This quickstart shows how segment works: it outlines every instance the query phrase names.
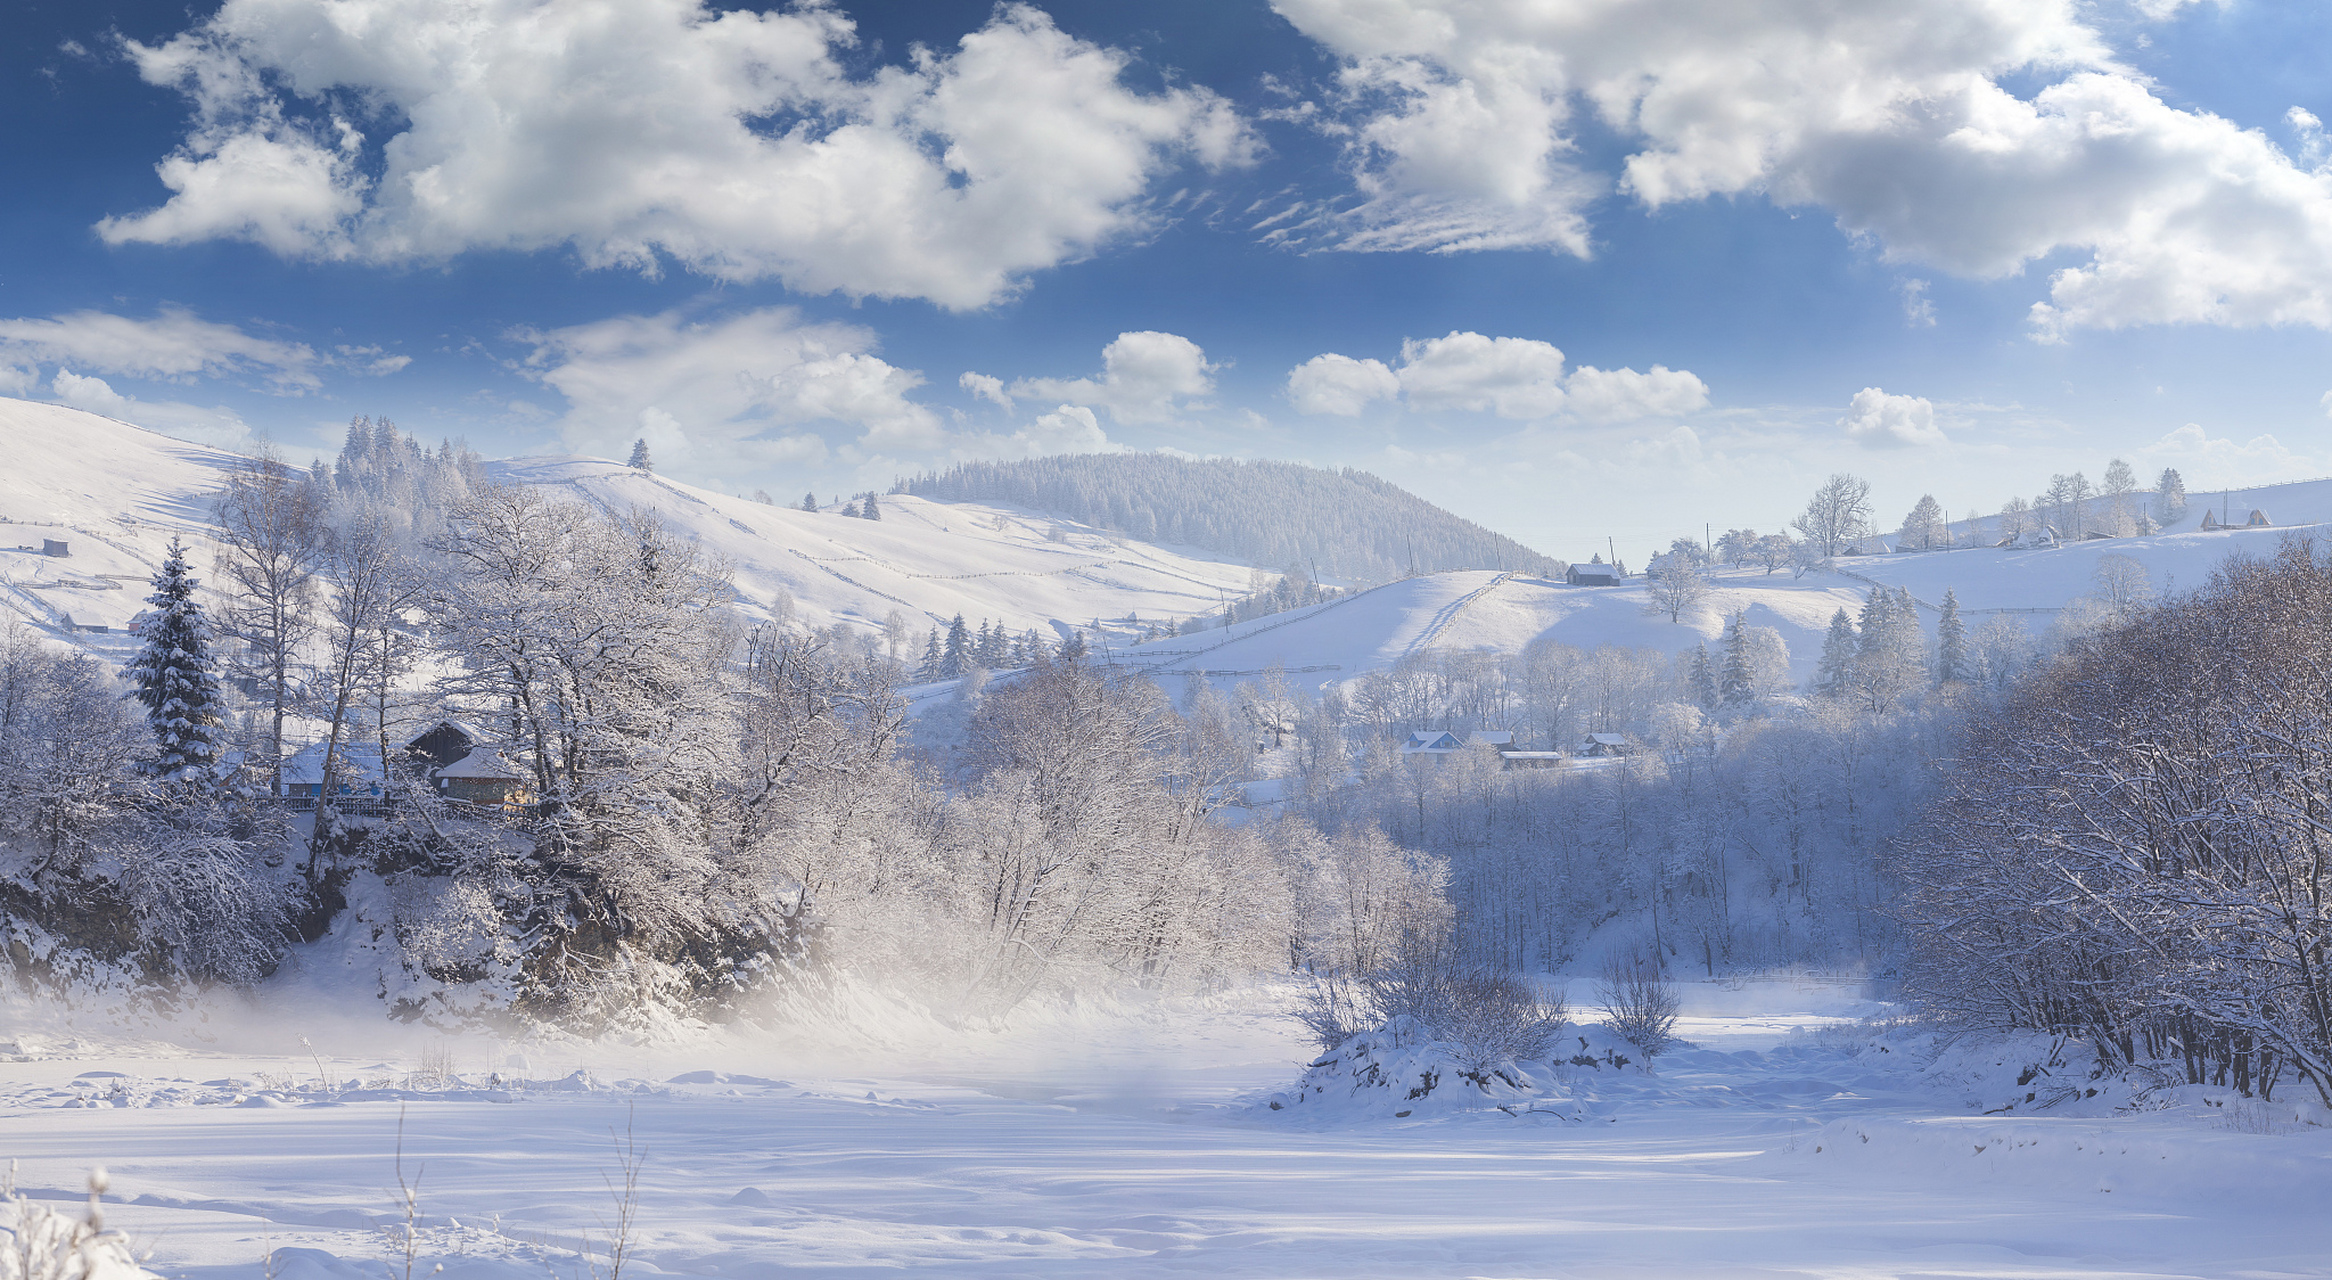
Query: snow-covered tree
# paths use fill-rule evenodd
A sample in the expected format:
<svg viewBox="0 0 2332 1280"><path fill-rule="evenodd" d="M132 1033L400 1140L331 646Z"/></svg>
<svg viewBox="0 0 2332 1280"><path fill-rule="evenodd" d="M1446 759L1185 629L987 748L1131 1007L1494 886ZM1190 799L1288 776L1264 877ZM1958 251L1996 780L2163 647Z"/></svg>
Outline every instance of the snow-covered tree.
<svg viewBox="0 0 2332 1280"><path fill-rule="evenodd" d="M144 628L144 645L128 668L135 699L145 707L157 749L146 770L167 786L205 787L218 781L219 741L223 723L223 699L211 656L211 626L195 594L200 581L187 568L182 540L173 536L163 567L152 578L153 593L145 599L153 611Z"/></svg>
<svg viewBox="0 0 2332 1280"><path fill-rule="evenodd" d="M1738 528L1729 530L1716 540L1716 553L1719 560L1736 568L1754 559L1760 538L1753 529Z"/></svg>
<svg viewBox="0 0 2332 1280"><path fill-rule="evenodd" d="M877 494L871 491L864 495L861 508L862 517L869 520L879 521L883 519Z"/></svg>
<svg viewBox="0 0 2332 1280"><path fill-rule="evenodd" d="M1949 546L1951 542L1947 518L1941 506L1931 494L1923 494L1904 520L1900 530L1900 542L1904 549L1931 550Z"/></svg>
<svg viewBox="0 0 2332 1280"><path fill-rule="evenodd" d="M1651 574L1648 586L1650 599L1644 610L1648 614L1666 614L1674 622L1680 622L1682 614L1697 609L1708 596L1707 581L1693 562L1683 555L1672 554L1662 560L1660 566Z"/></svg>
<svg viewBox="0 0 2332 1280"><path fill-rule="evenodd" d="M953 616L947 631L939 663L939 679L953 679L965 675L976 662L974 642L961 614Z"/></svg>
<svg viewBox="0 0 2332 1280"><path fill-rule="evenodd" d="M816 513L820 510L813 491L805 493L799 505L799 510L808 513Z"/></svg>
<svg viewBox="0 0 2332 1280"><path fill-rule="evenodd" d="M2004 540L2015 540L2035 528L2031 504L2021 496L2013 496L2003 503L1999 516L1999 535Z"/></svg>
<svg viewBox="0 0 2332 1280"><path fill-rule="evenodd" d="M232 671L258 687L269 711L262 762L268 771L271 790L279 790L286 721L296 710L302 650L314 631L315 574L326 534L324 494L301 472L283 465L266 450L230 473L215 513L221 536L217 568L226 603L218 618L219 632L240 644L231 661Z"/></svg>
<svg viewBox="0 0 2332 1280"><path fill-rule="evenodd" d="M1757 538L1750 552L1751 558L1764 566L1768 575L1783 567L1790 565L1798 554L1798 544L1786 533L1774 533Z"/></svg>
<svg viewBox="0 0 2332 1280"><path fill-rule="evenodd" d="M1834 614L1829 626L1813 683L1814 693L1831 696L1844 696L1853 686L1858 639L1853 622L1842 606Z"/></svg>
<svg viewBox="0 0 2332 1280"><path fill-rule="evenodd" d="M1936 681L1940 686L1965 681L1970 674L1965 629L1954 590L1947 588L1941 605L1937 631Z"/></svg>
<svg viewBox="0 0 2332 1280"><path fill-rule="evenodd" d="M2149 575L2143 563L2132 556L2116 553L2100 557L2094 572L2097 599L2105 605L2113 621L2119 622L2127 618L2131 612L2151 598L2153 593Z"/></svg>
<svg viewBox="0 0 2332 1280"><path fill-rule="evenodd" d="M2099 493L2106 501L2106 509L2103 515L2103 530L2115 536L2129 536L2135 532L2135 513L2129 496L2136 488L2136 478L2132 469L2124 459L2114 458L2108 464L2099 486Z"/></svg>
<svg viewBox="0 0 2332 1280"><path fill-rule="evenodd" d="M1696 646L1690 657L1685 682L1686 692L1691 701L1705 709L1714 709L1722 699L1722 692L1706 644L1702 643Z"/></svg>
<svg viewBox="0 0 2332 1280"><path fill-rule="evenodd" d="M653 472L653 464L650 452L644 438L636 440L630 452L628 467L645 472Z"/></svg>
<svg viewBox="0 0 2332 1280"><path fill-rule="evenodd" d="M1848 473L1835 473L1810 498L1804 511L1791 524L1826 557L1836 555L1849 544L1869 534L1870 482Z"/></svg>
<svg viewBox="0 0 2332 1280"><path fill-rule="evenodd" d="M1729 706L1742 707L1755 701L1759 691L1751 660L1748 640L1744 634L1745 616L1737 612L1728 622L1723 641L1724 656L1719 686L1720 701Z"/></svg>
<svg viewBox="0 0 2332 1280"><path fill-rule="evenodd" d="M2157 480L2155 495L2155 516L2160 523L2167 525L2179 519L2184 513L2188 504L2187 494L2182 478L2175 468L2165 468Z"/></svg>

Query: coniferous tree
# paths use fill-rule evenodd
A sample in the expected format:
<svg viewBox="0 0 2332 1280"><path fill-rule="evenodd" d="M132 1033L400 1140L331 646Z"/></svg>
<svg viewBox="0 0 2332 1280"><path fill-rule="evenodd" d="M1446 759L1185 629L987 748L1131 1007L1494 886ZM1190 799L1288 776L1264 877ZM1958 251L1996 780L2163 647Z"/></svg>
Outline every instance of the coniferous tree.
<svg viewBox="0 0 2332 1280"><path fill-rule="evenodd" d="M805 493L799 507L801 511L808 513L817 513L819 508L813 491Z"/></svg>
<svg viewBox="0 0 2332 1280"><path fill-rule="evenodd" d="M1067 664L1081 663L1089 651L1082 631L1072 631L1059 650L1058 657L1061 662Z"/></svg>
<svg viewBox="0 0 2332 1280"><path fill-rule="evenodd" d="M881 513L877 495L870 491L865 495L862 507L862 515L865 519L879 521L883 519Z"/></svg>
<svg viewBox="0 0 2332 1280"><path fill-rule="evenodd" d="M215 781L222 713L222 696L210 653L211 630L202 608L193 595L200 581L187 569L182 542L174 536L164 566L152 577L153 592L146 601L155 611L146 625L144 646L127 671L136 686L132 696L144 706L157 743L157 754L146 771L166 784L199 785Z"/></svg>
<svg viewBox="0 0 2332 1280"><path fill-rule="evenodd" d="M1695 648L1687 678L1687 693L1692 701L1704 709L1714 709L1718 703L1720 694L1706 645L1702 643Z"/></svg>
<svg viewBox="0 0 2332 1280"><path fill-rule="evenodd" d="M1938 649L1936 680L1940 686L1966 680L1968 673L1965 626L1960 616L1955 592L1948 587L1941 605L1941 614L1938 625Z"/></svg>
<svg viewBox="0 0 2332 1280"><path fill-rule="evenodd" d="M1726 705L1741 706L1754 702L1757 692L1746 641L1744 615L1736 613L1729 622L1724 639L1724 658L1719 689L1721 699Z"/></svg>
<svg viewBox="0 0 2332 1280"><path fill-rule="evenodd" d="M960 612L950 622L940 660L940 679L951 679L963 676L975 659L971 637Z"/></svg>
<svg viewBox="0 0 2332 1280"><path fill-rule="evenodd" d="M933 627L927 634L927 642L916 672L918 680L926 682L942 678L940 674L943 659L940 647L940 636L937 629Z"/></svg>
<svg viewBox="0 0 2332 1280"><path fill-rule="evenodd" d="M649 450L643 438L636 439L631 451L628 465L632 468L645 472L653 472L653 465Z"/></svg>
<svg viewBox="0 0 2332 1280"><path fill-rule="evenodd" d="M1841 696L1854 682L1858 638L1854 624L1842 606L1835 612L1827 633L1814 681L1814 690L1818 695Z"/></svg>

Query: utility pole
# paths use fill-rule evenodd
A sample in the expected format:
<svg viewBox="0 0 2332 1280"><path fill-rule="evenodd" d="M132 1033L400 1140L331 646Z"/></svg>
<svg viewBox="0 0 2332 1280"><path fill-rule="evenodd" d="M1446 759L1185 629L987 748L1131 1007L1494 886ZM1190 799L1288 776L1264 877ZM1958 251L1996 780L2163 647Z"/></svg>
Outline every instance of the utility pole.
<svg viewBox="0 0 2332 1280"><path fill-rule="evenodd" d="M1609 556L1609 562L1612 566L1614 574L1618 575L1618 563L1616 559L1616 550L1615 539L1607 534L1607 552Z"/></svg>

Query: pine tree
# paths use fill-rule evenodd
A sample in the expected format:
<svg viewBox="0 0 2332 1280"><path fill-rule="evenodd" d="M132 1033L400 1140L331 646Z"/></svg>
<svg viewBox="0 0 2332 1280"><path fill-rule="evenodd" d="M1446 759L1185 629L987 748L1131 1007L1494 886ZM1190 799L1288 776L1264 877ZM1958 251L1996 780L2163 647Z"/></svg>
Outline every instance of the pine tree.
<svg viewBox="0 0 2332 1280"><path fill-rule="evenodd" d="M960 612L950 622L940 660L940 678L951 679L964 676L974 660L971 637Z"/></svg>
<svg viewBox="0 0 2332 1280"><path fill-rule="evenodd" d="M1082 631L1072 631L1059 650L1058 657L1061 662L1068 664L1081 663L1088 651Z"/></svg>
<svg viewBox="0 0 2332 1280"><path fill-rule="evenodd" d="M862 507L862 515L865 519L879 521L883 519L876 493L870 492L865 495Z"/></svg>
<svg viewBox="0 0 2332 1280"><path fill-rule="evenodd" d="M211 630L200 604L193 595L200 581L188 571L181 540L174 536L163 568L152 577L153 592L146 600L156 614L146 625L144 646L126 671L137 686L131 696L146 707L159 750L145 771L167 784L200 784L216 780L218 738L223 721L221 692L209 652Z"/></svg>
<svg viewBox="0 0 2332 1280"><path fill-rule="evenodd" d="M928 632L926 645L917 669L917 677L919 681L927 682L939 679L942 662L939 633L935 627Z"/></svg>
<svg viewBox="0 0 2332 1280"><path fill-rule="evenodd" d="M1714 709L1718 703L1719 694L1706 645L1702 642L1694 652L1687 678L1687 693L1692 702L1705 709Z"/></svg>
<svg viewBox="0 0 2332 1280"><path fill-rule="evenodd" d="M632 468L645 472L653 472L653 465L649 450L643 438L636 440L632 448L628 465Z"/></svg>
<svg viewBox="0 0 2332 1280"><path fill-rule="evenodd" d="M1750 665L1745 632L1744 615L1737 613L1730 620L1724 639L1724 659L1720 682L1721 699L1726 705L1741 706L1753 702L1756 696L1755 681Z"/></svg>
<svg viewBox="0 0 2332 1280"><path fill-rule="evenodd" d="M1841 696L1854 682L1857 647L1857 637L1854 624L1842 606L1836 611L1830 624L1814 680L1814 690L1818 695Z"/></svg>
<svg viewBox="0 0 2332 1280"><path fill-rule="evenodd" d="M817 513L819 508L813 491L805 493L799 507L801 511L808 513Z"/></svg>
<svg viewBox="0 0 2332 1280"><path fill-rule="evenodd" d="M1940 686L1965 680L1968 674L1965 627L1960 615L1955 592L1947 588L1941 606L1941 614L1938 626L1938 651L1936 679Z"/></svg>

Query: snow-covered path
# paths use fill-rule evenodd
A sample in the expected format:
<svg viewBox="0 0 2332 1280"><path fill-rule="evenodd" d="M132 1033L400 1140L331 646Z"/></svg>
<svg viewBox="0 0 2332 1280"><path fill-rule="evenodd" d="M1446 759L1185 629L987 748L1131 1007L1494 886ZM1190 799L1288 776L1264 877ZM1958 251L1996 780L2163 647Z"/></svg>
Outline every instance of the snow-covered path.
<svg viewBox="0 0 2332 1280"><path fill-rule="evenodd" d="M2320 1209L2332 1176L2332 1133L2240 1134L2182 1113L2078 1119L1985 1118L1839 1038L1783 1035L1820 1015L1733 994L1735 1006L1691 1021L1703 1048L1677 1052L1650 1081L1598 1085L1585 1122L1490 1112L1385 1124L1314 1111L1301 1120L1249 1106L1253 1093L1292 1080L1302 1052L1281 1020L1205 1006L1054 1022L1042 1035L945 1037L890 1052L881 1071L765 1045L601 1051L594 1072L655 1071L658 1084L616 1079L498 1091L480 1070L457 1101L358 1089L318 1106L309 1063L173 1053L60 1054L0 1067L0 1154L24 1160L21 1184L67 1198L90 1162L107 1164L124 1205L111 1211L172 1275L256 1277L271 1246L282 1277L397 1275L378 1225L391 1221L400 1113L407 1173L421 1171L422 1263L459 1279L578 1274L572 1246L611 1217L612 1132L629 1126L647 1154L632 1270L744 1277L852 1275L901 1270L948 1276L2283 1276L2332 1274L2332 1231ZM328 1073L385 1077L395 1061L325 1060Z"/></svg>

